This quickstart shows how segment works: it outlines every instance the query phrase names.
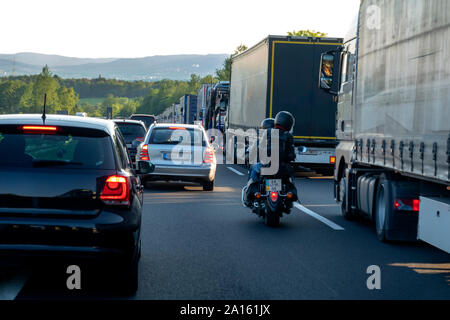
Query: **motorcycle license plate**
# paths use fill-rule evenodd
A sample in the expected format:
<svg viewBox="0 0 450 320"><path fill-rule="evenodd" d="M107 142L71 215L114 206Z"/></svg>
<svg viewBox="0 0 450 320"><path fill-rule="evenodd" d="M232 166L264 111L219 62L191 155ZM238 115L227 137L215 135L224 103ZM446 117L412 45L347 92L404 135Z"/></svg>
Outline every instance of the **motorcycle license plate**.
<svg viewBox="0 0 450 320"><path fill-rule="evenodd" d="M282 188L281 179L270 179L266 180L266 191L273 192L278 192L282 190Z"/></svg>

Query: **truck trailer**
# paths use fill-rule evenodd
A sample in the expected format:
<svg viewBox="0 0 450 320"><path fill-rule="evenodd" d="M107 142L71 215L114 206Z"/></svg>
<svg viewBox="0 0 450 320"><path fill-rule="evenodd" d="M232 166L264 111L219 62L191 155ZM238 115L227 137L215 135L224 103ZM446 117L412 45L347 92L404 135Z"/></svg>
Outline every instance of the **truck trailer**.
<svg viewBox="0 0 450 320"><path fill-rule="evenodd" d="M343 216L349 220L363 215L374 221L377 235L380 241L420 239L450 253L450 63L450 47L448 43L450 36L450 2L446 0L398 0L394 1L362 0L358 17L340 49L322 54L319 86L338 98L336 162L334 176L336 200L340 203ZM326 74L331 62L332 74Z"/></svg>
<svg viewBox="0 0 450 320"><path fill-rule="evenodd" d="M197 121L201 121L203 126L205 127L205 117L208 106L207 101L208 94L208 90L213 87L213 84L202 84L202 85L199 89L197 95Z"/></svg>
<svg viewBox="0 0 450 320"><path fill-rule="evenodd" d="M242 141L239 137L245 131L259 128L261 121L266 118L273 117L280 111L284 110L292 113L295 118L295 124L293 132L296 149L296 164L313 168L318 167L332 170L334 162L334 150L336 145L335 124L336 103L331 96L319 89L316 84L319 78L318 69L322 52L336 49L343 43L341 38L326 38L279 36L269 36L253 47L232 58L230 98L230 104L226 122L227 133L237 137L235 141ZM247 161L242 159L241 146L237 145L236 150L238 162ZM248 154L243 156L248 159ZM256 141L250 137L250 141Z"/></svg>
<svg viewBox="0 0 450 320"><path fill-rule="evenodd" d="M197 95L187 94L181 97L180 100L181 113L183 114L183 123L188 124L193 124L197 119Z"/></svg>

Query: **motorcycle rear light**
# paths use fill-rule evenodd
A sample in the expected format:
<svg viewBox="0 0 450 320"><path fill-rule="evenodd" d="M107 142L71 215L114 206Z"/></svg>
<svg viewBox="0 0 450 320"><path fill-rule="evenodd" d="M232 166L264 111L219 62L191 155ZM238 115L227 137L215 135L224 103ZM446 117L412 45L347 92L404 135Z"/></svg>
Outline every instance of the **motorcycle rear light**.
<svg viewBox="0 0 450 320"><path fill-rule="evenodd" d="M336 160L336 157L334 156L330 156L329 159L329 163L331 164L335 164Z"/></svg>
<svg viewBox="0 0 450 320"><path fill-rule="evenodd" d="M273 202L277 201L278 197L278 193L276 192L270 192L270 198L272 201Z"/></svg>
<svg viewBox="0 0 450 320"><path fill-rule="evenodd" d="M144 161L148 161L150 160L148 150L148 145L146 144L147 145L143 145L141 150L140 153L140 160Z"/></svg>
<svg viewBox="0 0 450 320"><path fill-rule="evenodd" d="M116 175L112 175L107 178L103 187L103 189L100 195L100 199L107 204L112 205L129 205L130 203L129 192L131 187L129 179L127 177Z"/></svg>
<svg viewBox="0 0 450 320"><path fill-rule="evenodd" d="M213 163L214 161L214 150L215 149L207 147L209 148L206 148L205 155L203 162L204 163Z"/></svg>
<svg viewBox="0 0 450 320"><path fill-rule="evenodd" d="M397 198L394 202L394 209L400 211L409 211L418 212L420 209L420 200L418 199L401 199Z"/></svg>

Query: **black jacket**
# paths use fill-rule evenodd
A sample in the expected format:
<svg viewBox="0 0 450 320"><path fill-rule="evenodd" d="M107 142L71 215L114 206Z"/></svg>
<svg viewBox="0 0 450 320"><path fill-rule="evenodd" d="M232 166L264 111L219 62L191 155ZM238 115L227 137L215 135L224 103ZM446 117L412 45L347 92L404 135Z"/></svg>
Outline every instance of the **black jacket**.
<svg viewBox="0 0 450 320"><path fill-rule="evenodd" d="M280 167L283 167L295 160L296 156L294 146L294 138L290 132L279 129L272 129L274 130L278 130L279 140L279 157ZM270 158L271 154L271 130L267 130L267 154Z"/></svg>

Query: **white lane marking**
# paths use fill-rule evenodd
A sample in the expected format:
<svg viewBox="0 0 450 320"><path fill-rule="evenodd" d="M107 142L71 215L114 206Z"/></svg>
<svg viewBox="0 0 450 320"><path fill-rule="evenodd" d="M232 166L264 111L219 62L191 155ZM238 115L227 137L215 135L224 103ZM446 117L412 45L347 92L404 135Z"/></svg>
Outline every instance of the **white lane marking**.
<svg viewBox="0 0 450 320"><path fill-rule="evenodd" d="M241 176L245 175L243 174L245 173L242 173L235 169L231 167L227 166L228 169Z"/></svg>
<svg viewBox="0 0 450 320"><path fill-rule="evenodd" d="M330 227L335 230L345 230L344 228L338 225L326 218L301 205L298 203L294 203L294 206L298 209L309 215L314 218L329 226Z"/></svg>
<svg viewBox="0 0 450 320"><path fill-rule="evenodd" d="M25 273L20 272L9 279L1 282L0 285L0 300L14 300L23 288L28 280L30 276L29 272L25 272Z"/></svg>

